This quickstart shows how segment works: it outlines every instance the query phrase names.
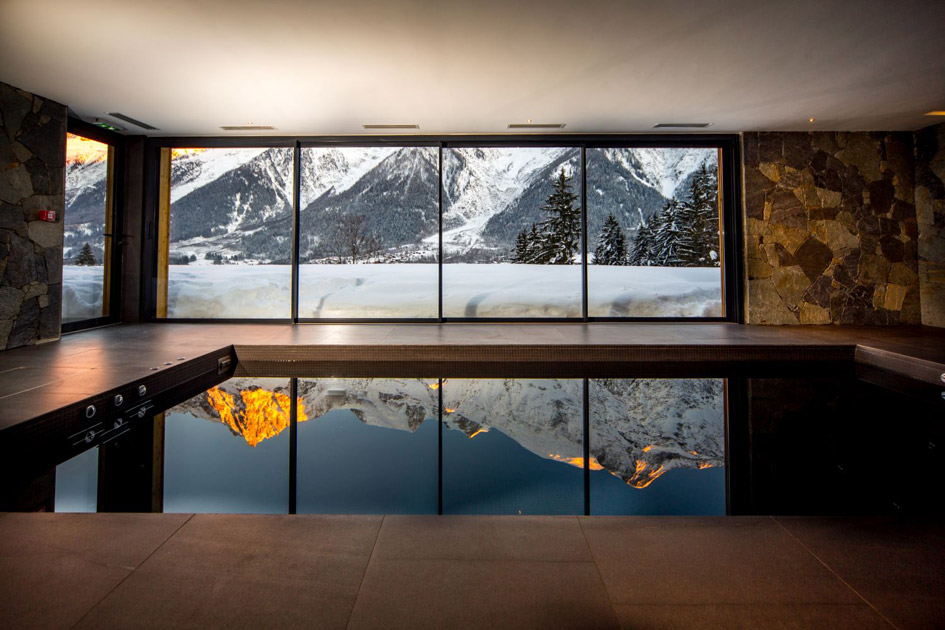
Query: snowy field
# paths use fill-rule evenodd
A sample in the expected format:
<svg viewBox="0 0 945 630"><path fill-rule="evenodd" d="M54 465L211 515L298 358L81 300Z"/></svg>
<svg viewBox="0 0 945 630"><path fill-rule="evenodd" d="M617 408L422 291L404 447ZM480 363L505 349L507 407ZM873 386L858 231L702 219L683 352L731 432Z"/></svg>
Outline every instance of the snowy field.
<svg viewBox="0 0 945 630"><path fill-rule="evenodd" d="M102 310L104 270L103 266L80 266L64 265L63 270L62 297L62 322L67 322L102 317Z"/></svg>
<svg viewBox="0 0 945 630"><path fill-rule="evenodd" d="M428 264L366 264L362 265L301 265L300 270L300 294L299 315L303 318L405 318L436 317L437 305L437 265ZM498 264L490 265L444 264L444 314L448 317L580 317L580 267ZM595 316L672 317L721 316L721 269L714 268L607 267L589 267L589 314ZM220 266L170 266L169 275L168 317L175 318L286 318L290 317L290 267L286 265L224 265Z"/></svg>

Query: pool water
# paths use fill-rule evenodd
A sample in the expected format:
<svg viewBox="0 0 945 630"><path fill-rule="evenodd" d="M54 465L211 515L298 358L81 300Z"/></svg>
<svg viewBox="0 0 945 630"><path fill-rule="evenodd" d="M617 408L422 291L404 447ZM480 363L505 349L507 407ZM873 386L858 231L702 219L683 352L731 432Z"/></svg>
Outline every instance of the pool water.
<svg viewBox="0 0 945 630"><path fill-rule="evenodd" d="M940 512L932 490L944 480L941 443L944 401L936 394L847 376L832 378L231 378L136 425L117 439L86 451L55 467L55 511L143 511L233 513L710 515L764 513L819 514Z"/></svg>

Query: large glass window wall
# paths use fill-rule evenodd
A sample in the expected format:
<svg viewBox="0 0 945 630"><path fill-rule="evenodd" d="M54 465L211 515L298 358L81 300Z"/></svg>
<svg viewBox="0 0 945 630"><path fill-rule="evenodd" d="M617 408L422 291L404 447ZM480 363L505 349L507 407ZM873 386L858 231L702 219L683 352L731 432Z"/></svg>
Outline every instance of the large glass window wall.
<svg viewBox="0 0 945 630"><path fill-rule="evenodd" d="M334 143L258 148L163 148L161 183L166 237L159 239L156 315L159 319L271 319L300 321L405 321L661 319L736 319L733 266L734 222L724 220L735 186L722 177L723 164L733 162L734 145L725 138L633 146L583 143L426 142L413 145L385 140L372 144Z"/></svg>
<svg viewBox="0 0 945 630"><path fill-rule="evenodd" d="M63 228L62 323L67 328L75 328L85 322L95 322L110 315L110 278L113 238L113 217L115 153L113 147L105 142L75 133L68 133L66 138L65 206Z"/></svg>

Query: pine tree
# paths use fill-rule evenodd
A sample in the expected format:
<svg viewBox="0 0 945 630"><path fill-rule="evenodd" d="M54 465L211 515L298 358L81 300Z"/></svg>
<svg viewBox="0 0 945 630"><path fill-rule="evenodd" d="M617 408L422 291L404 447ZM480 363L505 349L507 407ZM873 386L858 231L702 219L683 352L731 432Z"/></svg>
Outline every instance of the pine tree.
<svg viewBox="0 0 945 630"><path fill-rule="evenodd" d="M97 264L90 244L87 241L83 246L75 264L81 266L93 266Z"/></svg>
<svg viewBox="0 0 945 630"><path fill-rule="evenodd" d="M535 248L532 262L540 264L571 264L579 249L580 235L580 207L573 205L579 196L572 191L571 179L562 168L555 182L553 191L541 209L550 215L538 224L537 229L539 236L538 242L532 244Z"/></svg>
<svg viewBox="0 0 945 630"><path fill-rule="evenodd" d="M633 266L648 266L652 264L651 248L653 235L650 223L641 223L634 240L633 249L628 258L627 264Z"/></svg>
<svg viewBox="0 0 945 630"><path fill-rule="evenodd" d="M690 191L689 199L682 209L682 221L688 227L691 250L686 266L720 266L720 261L718 253L719 247L718 184L717 171L708 169L704 163L694 176Z"/></svg>
<svg viewBox="0 0 945 630"><path fill-rule="evenodd" d="M525 262L527 263L534 264L538 263L540 254L538 245L542 239L537 223L532 225L528 235L528 240L529 244L528 249L528 256Z"/></svg>
<svg viewBox="0 0 945 630"><path fill-rule="evenodd" d="M526 264L530 261L531 253L531 241L530 241L528 228L523 227L516 238L515 250L511 262L519 264Z"/></svg>
<svg viewBox="0 0 945 630"><path fill-rule="evenodd" d="M658 218L657 224L654 228L651 251L653 265L672 267L687 266L687 262L693 257L692 247L691 232L686 225L682 213L682 204L674 197L667 202Z"/></svg>
<svg viewBox="0 0 945 630"><path fill-rule="evenodd" d="M626 240L623 231L612 212L606 220L601 232L598 236L594 253L594 263L602 265L623 265L627 264Z"/></svg>

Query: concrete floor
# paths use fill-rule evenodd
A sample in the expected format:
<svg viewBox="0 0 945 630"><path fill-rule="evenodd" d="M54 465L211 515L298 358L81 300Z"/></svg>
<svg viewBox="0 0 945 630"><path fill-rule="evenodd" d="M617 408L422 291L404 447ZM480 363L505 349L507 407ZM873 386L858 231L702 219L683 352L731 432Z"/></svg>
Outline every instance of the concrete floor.
<svg viewBox="0 0 945 630"><path fill-rule="evenodd" d="M941 628L945 622L945 525L878 518L793 518L737 517L703 518L307 516L253 516L130 514L7 514L0 517L0 628L231 628L294 627L323 628L741 628Z"/></svg>

